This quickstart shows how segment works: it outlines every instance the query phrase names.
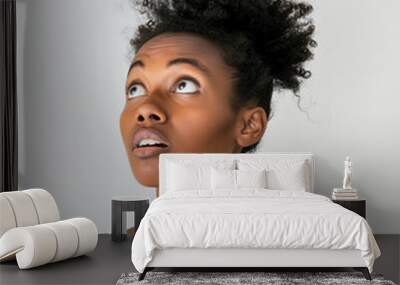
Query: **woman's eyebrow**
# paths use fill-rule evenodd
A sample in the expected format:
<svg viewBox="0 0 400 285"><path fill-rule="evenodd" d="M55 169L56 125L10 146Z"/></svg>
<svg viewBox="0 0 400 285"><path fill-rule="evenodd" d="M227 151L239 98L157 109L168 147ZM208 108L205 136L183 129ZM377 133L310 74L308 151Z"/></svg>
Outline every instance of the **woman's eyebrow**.
<svg viewBox="0 0 400 285"><path fill-rule="evenodd" d="M193 58L183 57L179 57L181 58L176 58L168 62L166 66L168 67L172 65L181 64L188 64L198 69L205 74L205 75L210 76L210 72L208 68L203 64L197 60ZM145 68L145 64L142 60L138 59L133 62L130 66L128 73L129 74L131 70L135 67L138 67Z"/></svg>

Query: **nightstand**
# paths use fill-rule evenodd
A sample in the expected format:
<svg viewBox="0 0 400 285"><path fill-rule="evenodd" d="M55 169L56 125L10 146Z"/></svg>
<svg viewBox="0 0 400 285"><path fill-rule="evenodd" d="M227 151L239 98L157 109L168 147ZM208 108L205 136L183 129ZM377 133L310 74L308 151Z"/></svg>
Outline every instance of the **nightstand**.
<svg viewBox="0 0 400 285"><path fill-rule="evenodd" d="M135 226L133 230L135 233L137 229L149 206L149 198L146 196L118 196L112 197L112 219L111 223L112 225L112 229L111 233L112 241L120 242L126 239L128 235L126 227L127 227L127 223L126 212L134 212L135 222L134 220Z"/></svg>
<svg viewBox="0 0 400 285"><path fill-rule="evenodd" d="M365 199L347 200L334 200L332 199L333 202L338 204L347 209L352 211L356 213L364 218L366 218L366 201Z"/></svg>

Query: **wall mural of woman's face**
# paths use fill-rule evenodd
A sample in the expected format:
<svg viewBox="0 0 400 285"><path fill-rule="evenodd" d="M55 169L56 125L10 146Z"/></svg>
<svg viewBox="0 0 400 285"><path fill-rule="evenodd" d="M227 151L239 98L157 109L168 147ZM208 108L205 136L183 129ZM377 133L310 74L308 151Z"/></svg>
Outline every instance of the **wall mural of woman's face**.
<svg viewBox="0 0 400 285"><path fill-rule="evenodd" d="M209 41L199 36L185 33L165 33L148 40L136 53L126 80L126 103L120 118L120 127L123 140L133 174L142 185L150 187L158 187L158 166L160 153L231 153L240 152L241 148L257 141L260 137L246 140L237 136L241 125L238 121L238 113L233 110L230 103L233 95L232 69L224 63L219 48Z"/></svg>

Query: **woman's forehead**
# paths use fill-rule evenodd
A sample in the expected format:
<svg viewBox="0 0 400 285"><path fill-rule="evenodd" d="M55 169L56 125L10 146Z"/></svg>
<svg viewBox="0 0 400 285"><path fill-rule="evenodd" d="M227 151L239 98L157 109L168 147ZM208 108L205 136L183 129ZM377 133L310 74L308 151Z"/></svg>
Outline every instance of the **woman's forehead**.
<svg viewBox="0 0 400 285"><path fill-rule="evenodd" d="M168 60L174 57L189 56L202 60L206 64L219 64L223 63L220 48L210 41L200 36L187 33L166 33L154 37L146 42L138 51L135 56L135 59L140 58L146 60L161 60L163 59Z"/></svg>

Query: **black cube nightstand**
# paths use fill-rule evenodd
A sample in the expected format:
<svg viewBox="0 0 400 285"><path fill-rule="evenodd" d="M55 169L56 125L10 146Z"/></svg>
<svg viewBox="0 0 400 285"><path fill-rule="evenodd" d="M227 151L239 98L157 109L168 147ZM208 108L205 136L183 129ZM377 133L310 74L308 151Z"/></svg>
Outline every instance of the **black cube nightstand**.
<svg viewBox="0 0 400 285"><path fill-rule="evenodd" d="M365 199L347 200L337 200L333 199L332 201L342 206L343 207L356 213L364 218L366 218L366 201Z"/></svg>
<svg viewBox="0 0 400 285"><path fill-rule="evenodd" d="M127 237L126 230L126 212L134 211L135 221L135 230L136 231L149 206L149 198L144 196L117 196L112 198L112 228L111 232L112 241L124 241Z"/></svg>

